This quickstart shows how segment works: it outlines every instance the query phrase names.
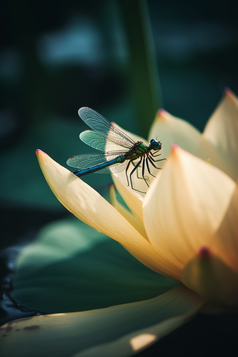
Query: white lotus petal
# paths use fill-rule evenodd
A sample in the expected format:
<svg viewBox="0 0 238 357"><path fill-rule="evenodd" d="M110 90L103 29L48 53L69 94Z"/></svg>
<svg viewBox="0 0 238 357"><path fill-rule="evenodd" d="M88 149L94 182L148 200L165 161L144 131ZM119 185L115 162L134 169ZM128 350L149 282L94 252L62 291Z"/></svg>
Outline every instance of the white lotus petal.
<svg viewBox="0 0 238 357"><path fill-rule="evenodd" d="M186 150L195 155L198 155L198 149L200 141L201 133L197 129L187 122L170 114L164 110L160 109L157 114L149 134L149 139L156 138L162 142L162 157L168 157L171 147L172 143L177 143L180 147Z"/></svg>
<svg viewBox="0 0 238 357"><path fill-rule="evenodd" d="M216 250L216 241L212 237L218 229L224 218L235 190L235 182L222 172L222 171L192 155L186 152L177 146L174 146L162 173L158 179L154 181L152 186L148 192L144 201L143 207L144 215L144 223L149 239L156 248L171 264L175 264L177 270L182 270L187 263L196 253L201 246L206 245L218 254ZM224 245L224 250L223 254L229 259L229 251Z"/></svg>
<svg viewBox="0 0 238 357"><path fill-rule="evenodd" d="M143 222L134 215L119 202L118 201L116 197L116 194L114 185L112 183L109 188L109 199L112 206L116 208L119 213L139 232L147 241L148 239L144 226Z"/></svg>
<svg viewBox="0 0 238 357"><path fill-rule="evenodd" d="M234 189L233 194L230 199L229 204L221 222L220 223L218 228L214 234L211 239L211 246L213 250L214 254L221 258L226 264L238 273L238 261L237 257L238 247L238 190L238 184L236 184L235 191Z"/></svg>
<svg viewBox="0 0 238 357"><path fill-rule="evenodd" d="M134 191L124 183L121 180L117 175L118 174L114 174L112 177L116 187L121 196L124 200L127 205L131 210L134 214L136 216L143 222L143 213L142 208L143 200L142 196L138 194L134 189Z"/></svg>
<svg viewBox="0 0 238 357"><path fill-rule="evenodd" d="M230 90L226 90L224 97L221 102L218 106L209 120L204 131L203 135L207 140L211 142L226 163L229 167L230 176L236 181L238 178L238 111L238 99Z"/></svg>
<svg viewBox="0 0 238 357"><path fill-rule="evenodd" d="M234 176L233 174L233 170L226 160L225 160L213 144L203 136L201 136L200 144L199 144L197 156L205 161L207 161L214 166L215 166L232 178Z"/></svg>

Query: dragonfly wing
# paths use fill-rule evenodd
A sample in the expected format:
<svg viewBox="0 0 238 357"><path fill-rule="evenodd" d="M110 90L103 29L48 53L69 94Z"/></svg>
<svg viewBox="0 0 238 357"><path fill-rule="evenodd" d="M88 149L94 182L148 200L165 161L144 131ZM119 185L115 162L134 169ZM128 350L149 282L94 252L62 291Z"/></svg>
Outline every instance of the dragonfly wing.
<svg viewBox="0 0 238 357"><path fill-rule="evenodd" d="M80 139L86 144L95 149L98 150L105 152L116 151L120 151L120 154L124 153L128 151L128 149L125 149L118 145L112 142L108 141L105 137L95 131L87 130L79 134Z"/></svg>
<svg viewBox="0 0 238 357"><path fill-rule="evenodd" d="M94 173L101 174L109 173L111 174L120 172L124 170L125 171L128 164L128 160L127 160L122 163L118 163L102 169ZM134 161L134 166L138 163L139 159ZM138 166L141 167L141 165ZM132 167L133 169L133 166Z"/></svg>
<svg viewBox="0 0 238 357"><path fill-rule="evenodd" d="M107 159L103 153L101 154L91 153L93 154L83 154L74 156L68 159L66 163L67 163L68 166L79 169L83 169L96 165L103 163L106 161L110 161L109 160L114 158L118 155L111 156Z"/></svg>
<svg viewBox="0 0 238 357"><path fill-rule="evenodd" d="M87 154L77 155L70 158L66 162L68 166L78 169L85 169L89 167L107 162L119 156L120 155L117 151L112 154L102 154L104 153L98 154L94 153L90 154ZM121 163L120 163L112 165L111 166L111 167L119 165L122 168L118 171L122 171L124 167ZM100 170L100 171L104 170L104 174L106 172L110 173L111 172L108 168L104 168Z"/></svg>
<svg viewBox="0 0 238 357"><path fill-rule="evenodd" d="M102 169L93 173L97 174L110 174L120 172L124 170L125 170L127 163L126 161L122 163L118 163Z"/></svg>
<svg viewBox="0 0 238 357"><path fill-rule="evenodd" d="M132 139L124 132L117 127L113 125L108 121L101 115L92 109L87 107L83 107L79 109L78 113L81 119L92 129L96 132L103 136L108 140L112 142L125 148L130 149L135 143L133 139Z"/></svg>

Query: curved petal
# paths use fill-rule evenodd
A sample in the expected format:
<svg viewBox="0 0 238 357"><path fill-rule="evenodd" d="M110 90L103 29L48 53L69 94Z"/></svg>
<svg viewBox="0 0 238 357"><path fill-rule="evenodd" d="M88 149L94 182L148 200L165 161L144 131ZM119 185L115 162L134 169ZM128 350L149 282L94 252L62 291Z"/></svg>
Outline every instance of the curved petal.
<svg viewBox="0 0 238 357"><path fill-rule="evenodd" d="M115 349L121 348L121 352L120 356L128 356L128 351L132 354L145 347L147 343L152 343L151 336L152 334L156 340L172 331L185 322L198 311L203 304L203 300L198 297L199 296L183 286L180 286L156 298L140 302L121 305L103 309L85 312L39 316L26 319L16 320L2 326L0 335L1 341L1 356L4 357L10 356L21 357L41 356L47 353L61 357L71 356L82 351L82 357L84 354L84 350L99 345L99 349L96 348L97 356L102 344L111 343L116 340L115 345L103 346L105 353L100 355L107 356L112 356L111 352ZM140 335L145 333L150 335L150 340L141 338Z"/></svg>
<svg viewBox="0 0 238 357"><path fill-rule="evenodd" d="M204 160L209 160L211 164L217 167L234 179L234 169L220 153L214 145L205 134L201 135L199 131L187 122L179 118L177 118L171 115L164 110L159 110L153 125L150 133L150 137L158 137L162 142L162 149L163 157L168 157L172 144L176 143L182 148L196 156ZM212 130L213 133L213 127Z"/></svg>
<svg viewBox="0 0 238 357"><path fill-rule="evenodd" d="M202 136L212 143L223 159L229 167L231 177L236 181L238 178L238 164L237 166L238 158L238 99L230 90L226 90L224 97L221 102L218 106L209 120Z"/></svg>
<svg viewBox="0 0 238 357"><path fill-rule="evenodd" d="M138 219L142 221L143 223L143 212L142 208L143 200L142 196L136 193L138 192L131 190L131 188L126 185L121 181L119 177L118 178L116 173L112 177L116 187L121 196L124 200L127 205Z"/></svg>
<svg viewBox="0 0 238 357"><path fill-rule="evenodd" d="M182 272L181 277L181 281L188 287L199 294L201 296L207 301L217 306L225 308L238 309L238 274L231 269L220 259L214 255L210 250L205 247L203 247L195 257L189 261Z"/></svg>
<svg viewBox="0 0 238 357"><path fill-rule="evenodd" d="M36 240L22 249L18 258L13 281L13 290L11 294L16 301L29 309L36 309L47 313L84 311L147 299L157 296L174 287L178 283L158 274L147 268L137 260L120 245L81 222L74 218L50 224L41 230ZM57 300L55 296L61 296Z"/></svg>
<svg viewBox="0 0 238 357"><path fill-rule="evenodd" d="M159 252L172 264L176 265L176 273L180 272L188 262L196 253L201 246L206 245L218 254L226 255L229 260L229 249L226 249L226 243L223 244L224 251L219 253L219 249L216 249L216 240L212 239L213 235L218 229L224 218L235 190L235 183L226 175L215 167L188 153L175 145L172 150L162 174L153 183L144 201L144 223L149 239ZM226 239L234 239L232 237Z"/></svg>
<svg viewBox="0 0 238 357"><path fill-rule="evenodd" d="M211 239L211 244L214 253L218 256L230 267L238 273L238 219L237 221L238 213L238 184L236 184L236 187L230 200L229 205L218 228Z"/></svg>
<svg viewBox="0 0 238 357"><path fill-rule="evenodd" d="M143 221L141 220L127 209L119 202L118 201L116 197L115 187L113 184L109 186L109 198L110 202L118 211L136 230L147 240L148 240L147 234L144 227Z"/></svg>
<svg viewBox="0 0 238 357"><path fill-rule="evenodd" d="M207 161L214 166L218 168L232 178L233 178L233 170L229 165L229 164L220 154L214 145L208 140L203 136L201 136L201 138L198 149L198 154L195 156L197 156L205 161Z"/></svg>
<svg viewBox="0 0 238 357"><path fill-rule="evenodd" d="M161 273L160 266L158 263L159 255L152 245L141 236L135 229L121 214L93 189L69 171L58 164L42 151L37 150L37 155L41 168L46 180L53 192L61 203L72 213L78 218L95 229L107 235L120 243L133 255L140 261L151 269Z"/></svg>
<svg viewBox="0 0 238 357"><path fill-rule="evenodd" d="M168 157L172 144L176 143L182 148L197 156L198 156L198 148L201 136L201 133L197 129L187 122L179 118L175 117L171 115L163 109L160 109L157 113L156 117L149 134L149 138L158 138L162 143L162 153L163 157Z"/></svg>

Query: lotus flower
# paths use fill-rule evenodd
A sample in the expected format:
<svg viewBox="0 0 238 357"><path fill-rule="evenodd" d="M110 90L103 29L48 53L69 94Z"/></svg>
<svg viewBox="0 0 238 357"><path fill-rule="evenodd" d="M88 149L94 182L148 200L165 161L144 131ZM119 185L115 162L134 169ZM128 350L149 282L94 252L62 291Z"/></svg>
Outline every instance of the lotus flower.
<svg viewBox="0 0 238 357"><path fill-rule="evenodd" d="M205 306L210 309L233 311L238 309L238 189L237 185L238 171L238 100L232 92L227 90L224 97L209 120L202 134L190 124L161 110L157 114L148 138L157 137L163 143L162 156L167 158L162 170L157 173L145 195L132 190L126 185L124 173L116 174L113 178L117 189L131 211L129 211L117 201L114 187L110 188L110 204L94 190L44 153L38 149L37 156L44 176L55 195L66 208L82 221L117 241L137 259L152 270L177 281L179 285L152 299L84 312L79 312L68 314L57 314L35 317L30 320L13 321L10 326L14 330L10 339L4 341L4 357L14 351L14 356L20 356L20 349L25 343L28 349L23 356L41 354L50 349L59 356L125 356L132 355L180 326ZM31 341L32 348L29 347L28 330L32 330ZM137 187L143 186L143 181L135 178ZM10 325L5 325L1 328L5 331Z"/></svg>

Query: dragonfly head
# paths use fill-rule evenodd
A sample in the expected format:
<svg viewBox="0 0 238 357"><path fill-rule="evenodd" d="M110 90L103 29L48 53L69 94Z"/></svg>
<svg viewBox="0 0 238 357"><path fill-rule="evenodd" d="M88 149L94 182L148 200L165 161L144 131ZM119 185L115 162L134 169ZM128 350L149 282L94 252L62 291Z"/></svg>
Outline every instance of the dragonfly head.
<svg viewBox="0 0 238 357"><path fill-rule="evenodd" d="M155 150L153 151L158 151L162 149L162 143L156 139L151 139L150 144L150 149Z"/></svg>

